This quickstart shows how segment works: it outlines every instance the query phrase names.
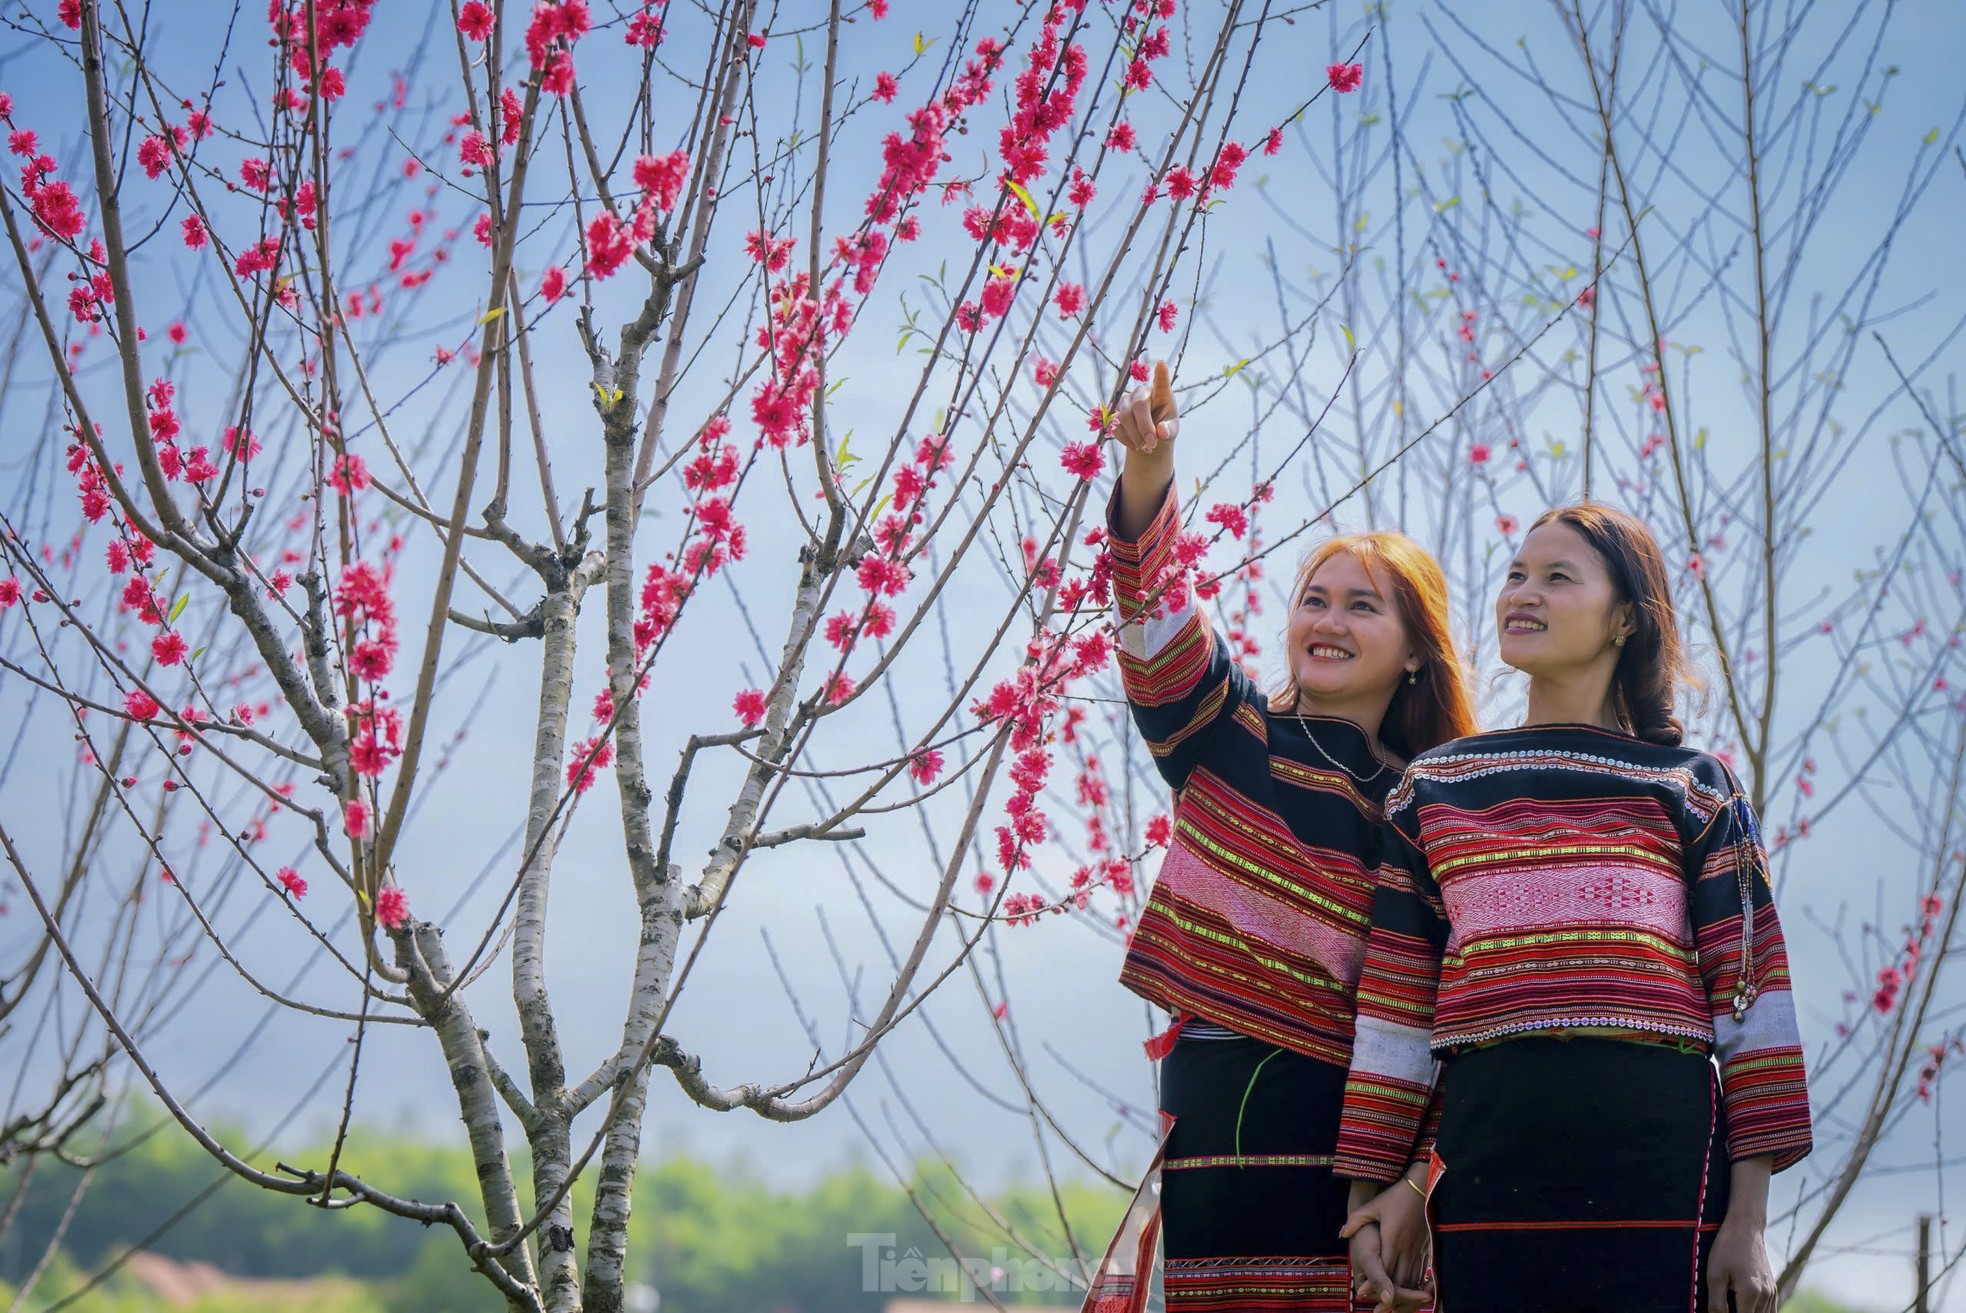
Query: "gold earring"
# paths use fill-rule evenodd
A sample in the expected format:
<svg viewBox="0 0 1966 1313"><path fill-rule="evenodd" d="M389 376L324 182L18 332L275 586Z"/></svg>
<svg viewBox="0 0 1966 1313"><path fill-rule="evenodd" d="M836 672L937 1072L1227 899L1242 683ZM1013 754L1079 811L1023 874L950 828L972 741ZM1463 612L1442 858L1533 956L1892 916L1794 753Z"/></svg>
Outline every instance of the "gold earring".
<svg viewBox="0 0 1966 1313"><path fill-rule="evenodd" d="M1626 643L1626 636L1619 635L1614 638L1614 646L1622 649Z"/></svg>

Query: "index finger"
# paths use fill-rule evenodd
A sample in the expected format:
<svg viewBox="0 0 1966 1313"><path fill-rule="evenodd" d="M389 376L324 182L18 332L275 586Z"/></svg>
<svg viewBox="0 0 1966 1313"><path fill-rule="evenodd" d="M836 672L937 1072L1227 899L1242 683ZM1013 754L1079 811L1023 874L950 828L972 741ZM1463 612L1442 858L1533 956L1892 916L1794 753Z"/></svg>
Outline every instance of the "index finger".
<svg viewBox="0 0 1966 1313"><path fill-rule="evenodd" d="M1171 377L1166 361L1156 361L1153 371L1150 399L1153 418L1157 421L1172 420L1175 415L1175 399L1171 384Z"/></svg>

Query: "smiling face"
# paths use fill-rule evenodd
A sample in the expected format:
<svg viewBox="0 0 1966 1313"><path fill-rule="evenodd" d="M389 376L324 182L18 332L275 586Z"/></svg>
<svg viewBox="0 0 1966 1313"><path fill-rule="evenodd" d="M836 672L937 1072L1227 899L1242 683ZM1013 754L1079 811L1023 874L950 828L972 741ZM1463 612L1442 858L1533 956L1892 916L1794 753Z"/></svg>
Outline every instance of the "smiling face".
<svg viewBox="0 0 1966 1313"><path fill-rule="evenodd" d="M1399 684L1420 663L1394 598L1381 592L1377 581L1352 551L1338 551L1316 567L1303 587L1288 630L1292 676L1301 711L1356 719L1354 704L1378 703L1380 715Z"/></svg>
<svg viewBox="0 0 1966 1313"><path fill-rule="evenodd" d="M1631 604L1622 601L1605 561L1582 534L1568 524L1555 520L1532 529L1510 566L1496 603L1500 656L1504 662L1533 676L1556 677L1580 674L1602 664L1607 681L1619 653L1614 640L1633 631Z"/></svg>

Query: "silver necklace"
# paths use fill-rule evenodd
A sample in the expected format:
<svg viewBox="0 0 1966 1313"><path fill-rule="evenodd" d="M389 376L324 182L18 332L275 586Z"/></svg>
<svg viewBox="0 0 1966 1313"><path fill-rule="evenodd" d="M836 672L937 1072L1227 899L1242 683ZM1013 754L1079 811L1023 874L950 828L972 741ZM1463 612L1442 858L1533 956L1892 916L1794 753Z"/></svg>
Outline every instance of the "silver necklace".
<svg viewBox="0 0 1966 1313"><path fill-rule="evenodd" d="M1389 766L1379 755L1376 749L1368 743L1368 748L1377 763L1374 771L1361 777L1330 755L1321 745L1300 712L1293 711L1293 715L1316 751L1331 765L1359 784L1364 785L1377 778L1388 770Z"/></svg>

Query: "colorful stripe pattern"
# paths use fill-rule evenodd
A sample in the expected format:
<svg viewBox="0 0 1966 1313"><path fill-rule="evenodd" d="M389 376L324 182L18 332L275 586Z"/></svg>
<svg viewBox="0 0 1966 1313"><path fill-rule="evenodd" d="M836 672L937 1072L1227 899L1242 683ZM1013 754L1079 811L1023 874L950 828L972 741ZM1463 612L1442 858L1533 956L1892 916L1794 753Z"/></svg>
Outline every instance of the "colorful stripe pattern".
<svg viewBox="0 0 1966 1313"><path fill-rule="evenodd" d="M1388 1181L1409 1163L1433 1080L1435 1055L1530 1034L1581 1029L1710 1045L1720 1058L1730 1158L1773 1154L1778 1171L1805 1156L1812 1143L1806 1083L1784 947L1751 810L1732 772L1710 755L1584 726L1536 726L1474 736L1419 755L1388 799L1386 846L1359 995L1358 1034L1339 1145L1339 1174Z"/></svg>
<svg viewBox="0 0 1966 1313"><path fill-rule="evenodd" d="M1334 1157L1329 1154L1217 1154L1192 1156L1164 1162L1163 1171L1198 1170L1228 1167L1240 1168L1253 1167L1317 1167L1328 1168L1333 1165Z"/></svg>
<svg viewBox="0 0 1966 1313"><path fill-rule="evenodd" d="M1329 1310L1336 1313L1352 1308L1349 1264L1342 1260L1311 1260L1287 1258L1164 1259L1164 1282L1169 1309L1190 1313L1240 1313L1257 1310Z"/></svg>
<svg viewBox="0 0 1966 1313"><path fill-rule="evenodd" d="M1108 529L1120 621L1119 665L1138 729L1177 802L1169 850L1133 934L1120 980L1137 993L1176 1014L1189 1013L1342 1068L1350 1061L1356 986L1372 912L1373 876L1381 841L1380 802L1397 777L1381 767L1363 731L1347 720L1272 715L1265 695L1238 666L1194 603L1182 561L1177 501L1171 489L1152 524L1136 543Z"/></svg>

